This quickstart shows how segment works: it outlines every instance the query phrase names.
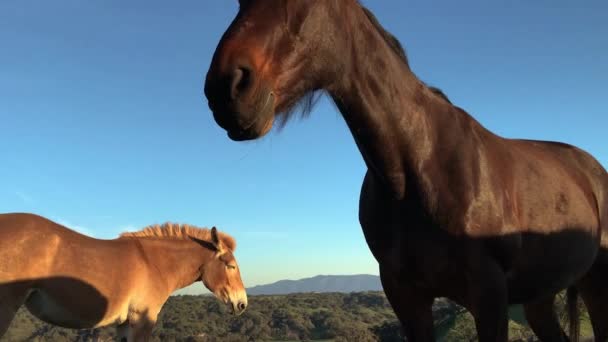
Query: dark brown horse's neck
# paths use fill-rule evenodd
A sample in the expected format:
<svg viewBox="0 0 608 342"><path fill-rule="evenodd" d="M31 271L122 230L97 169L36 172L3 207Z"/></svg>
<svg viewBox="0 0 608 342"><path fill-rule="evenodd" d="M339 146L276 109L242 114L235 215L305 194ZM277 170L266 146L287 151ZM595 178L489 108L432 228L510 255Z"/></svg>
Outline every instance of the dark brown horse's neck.
<svg viewBox="0 0 608 342"><path fill-rule="evenodd" d="M432 93L411 71L405 62L391 48L376 29L369 24L365 25L360 23L359 28L365 27L371 31L359 33L367 39L344 38L352 44L349 54L345 54L344 79L332 85L328 90L347 123L361 153L369 169L389 190L398 200L405 197L406 181L412 177L423 177L422 173L430 167L440 167L440 163L436 162L439 138L442 144L457 144L451 140L465 135L457 131L465 128L469 116ZM364 41L368 46L360 47L356 44Z"/></svg>
<svg viewBox="0 0 608 342"><path fill-rule="evenodd" d="M187 286L198 280L201 276L200 269L207 259L211 258L212 252L206 250L193 241L176 239L149 239L143 238L138 240L142 247L142 251L151 272L157 274L159 281L165 284L168 294Z"/></svg>

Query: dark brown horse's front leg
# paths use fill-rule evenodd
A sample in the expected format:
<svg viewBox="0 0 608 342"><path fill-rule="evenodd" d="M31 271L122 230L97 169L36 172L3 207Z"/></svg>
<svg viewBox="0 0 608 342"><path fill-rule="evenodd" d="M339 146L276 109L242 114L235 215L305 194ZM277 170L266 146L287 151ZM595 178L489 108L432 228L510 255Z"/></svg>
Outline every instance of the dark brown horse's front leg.
<svg viewBox="0 0 608 342"><path fill-rule="evenodd" d="M479 342L508 342L508 295L505 274L497 263L491 258L479 256L479 259L473 260L468 272L469 302L469 307L475 319L478 337Z"/></svg>
<svg viewBox="0 0 608 342"><path fill-rule="evenodd" d="M404 332L408 342L420 342L435 341L434 335L432 311L432 304L434 298L426 296L422 293L418 292L412 287L399 281L397 277L388 270L383 268L380 264L380 276L383 288L388 300L402 325Z"/></svg>

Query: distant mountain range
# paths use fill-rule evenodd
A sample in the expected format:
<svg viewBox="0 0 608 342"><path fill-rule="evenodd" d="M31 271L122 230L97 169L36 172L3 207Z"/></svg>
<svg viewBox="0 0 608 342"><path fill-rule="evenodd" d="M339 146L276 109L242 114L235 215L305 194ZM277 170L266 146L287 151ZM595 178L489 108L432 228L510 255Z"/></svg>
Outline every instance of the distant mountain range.
<svg viewBox="0 0 608 342"><path fill-rule="evenodd" d="M319 293L328 292L339 292L344 293L370 291L383 291L379 277L374 275L318 275L318 276L296 280L281 280L271 284L255 286L247 289L247 295L277 295L295 293L315 292Z"/></svg>

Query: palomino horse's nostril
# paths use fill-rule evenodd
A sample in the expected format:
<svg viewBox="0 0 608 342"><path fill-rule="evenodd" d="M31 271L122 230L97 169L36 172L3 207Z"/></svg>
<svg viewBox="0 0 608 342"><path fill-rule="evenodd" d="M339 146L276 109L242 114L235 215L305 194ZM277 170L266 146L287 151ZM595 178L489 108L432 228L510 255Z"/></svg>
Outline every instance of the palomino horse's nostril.
<svg viewBox="0 0 608 342"><path fill-rule="evenodd" d="M246 308L246 304L242 302L238 304L238 307L239 311L244 311Z"/></svg>
<svg viewBox="0 0 608 342"><path fill-rule="evenodd" d="M238 97L239 94L245 91L250 86L251 72L249 68L243 67L237 67L232 74L231 86L230 91L231 99L234 100Z"/></svg>

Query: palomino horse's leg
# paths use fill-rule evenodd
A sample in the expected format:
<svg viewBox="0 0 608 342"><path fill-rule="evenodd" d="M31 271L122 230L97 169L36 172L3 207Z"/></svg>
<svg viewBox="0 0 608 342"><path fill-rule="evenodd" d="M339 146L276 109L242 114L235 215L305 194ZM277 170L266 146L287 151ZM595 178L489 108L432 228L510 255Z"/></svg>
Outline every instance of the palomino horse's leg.
<svg viewBox="0 0 608 342"><path fill-rule="evenodd" d="M468 281L468 292L469 302L467 306L474 316L479 342L508 342L508 298L506 280L504 273L498 263L486 255L482 254L471 259L469 264Z"/></svg>
<svg viewBox="0 0 608 342"><path fill-rule="evenodd" d="M581 280L577 286L587 308L591 321L596 342L604 342L608 341L608 258L605 251L603 251L603 256L599 257L595 264L587 274Z"/></svg>
<svg viewBox="0 0 608 342"><path fill-rule="evenodd" d="M151 340L152 331L156 323L157 314L161 309L153 310L149 308L142 312L132 313L129 315L128 322L129 329L128 330L128 337L127 342L145 342ZM152 313L156 313L153 315Z"/></svg>
<svg viewBox="0 0 608 342"><path fill-rule="evenodd" d="M146 342L151 339L152 331L156 322L145 319L138 322L132 327L133 335L133 342Z"/></svg>
<svg viewBox="0 0 608 342"><path fill-rule="evenodd" d="M559 320L555 312L554 303L555 295L551 295L533 302L524 304L525 316L532 330L541 341L548 342L568 342L569 340L565 333L560 325Z"/></svg>
<svg viewBox="0 0 608 342"><path fill-rule="evenodd" d="M155 325L155 322L145 319L143 319L133 323L131 322L125 322L117 326L117 342L145 342L151 340L152 331Z"/></svg>
<svg viewBox="0 0 608 342"><path fill-rule="evenodd" d="M129 342L129 334L130 330L128 321L121 324L117 325L116 337L116 341L119 342Z"/></svg>
<svg viewBox="0 0 608 342"><path fill-rule="evenodd" d="M434 335L432 311L433 297L426 297L420 293L416 293L414 289L405 284L380 265L380 274L381 282L388 300L402 325L408 342L420 342L435 341Z"/></svg>

